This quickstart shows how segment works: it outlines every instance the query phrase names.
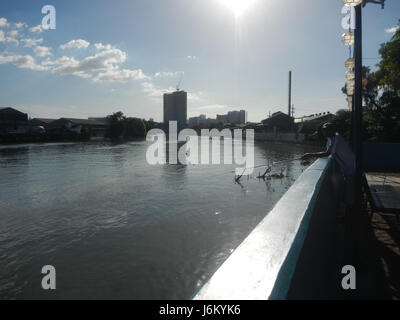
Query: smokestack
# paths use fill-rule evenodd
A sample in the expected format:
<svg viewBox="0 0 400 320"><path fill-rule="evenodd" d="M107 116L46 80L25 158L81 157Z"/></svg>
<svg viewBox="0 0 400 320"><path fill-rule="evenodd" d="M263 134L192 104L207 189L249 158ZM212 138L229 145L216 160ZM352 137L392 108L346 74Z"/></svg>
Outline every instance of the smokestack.
<svg viewBox="0 0 400 320"><path fill-rule="evenodd" d="M289 94L288 111L288 115L291 116L291 97L292 81L292 71L289 71Z"/></svg>

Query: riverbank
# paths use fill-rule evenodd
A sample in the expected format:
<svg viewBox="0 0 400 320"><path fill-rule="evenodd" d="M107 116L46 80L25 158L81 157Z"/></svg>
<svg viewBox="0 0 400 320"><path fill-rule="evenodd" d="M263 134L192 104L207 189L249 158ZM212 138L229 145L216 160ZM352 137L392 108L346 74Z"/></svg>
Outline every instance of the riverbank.
<svg viewBox="0 0 400 320"><path fill-rule="evenodd" d="M84 142L110 142L123 143L133 141L140 141L146 139L142 137L134 138L125 138L113 139L102 137L86 137L70 135L71 136L51 135L40 135L35 136L31 135L18 135L13 136L0 136L0 145L29 144L53 143Z"/></svg>

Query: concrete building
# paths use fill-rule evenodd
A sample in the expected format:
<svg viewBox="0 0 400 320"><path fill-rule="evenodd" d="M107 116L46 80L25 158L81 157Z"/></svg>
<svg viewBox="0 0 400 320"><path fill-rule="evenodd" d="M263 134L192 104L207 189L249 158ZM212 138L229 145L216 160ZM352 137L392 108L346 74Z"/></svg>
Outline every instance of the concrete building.
<svg viewBox="0 0 400 320"><path fill-rule="evenodd" d="M188 124L190 128L197 128L195 127L207 128L213 125L217 124L217 120L215 119L205 117L207 116L203 114L197 117L193 117L189 118Z"/></svg>
<svg viewBox="0 0 400 320"><path fill-rule="evenodd" d="M247 113L245 110L241 110L239 111L231 111L227 113L229 114L223 115L217 115L217 120L222 123L225 124L229 123L230 124L246 124L247 122Z"/></svg>
<svg viewBox="0 0 400 320"><path fill-rule="evenodd" d="M187 92L183 91L176 91L172 93L168 93L164 94L164 106L163 119L164 125L168 126L169 121L177 121L178 129L179 131L187 126Z"/></svg>
<svg viewBox="0 0 400 320"><path fill-rule="evenodd" d="M217 115L216 120L217 118L217 122L219 122L223 124L229 123L228 122L228 115Z"/></svg>

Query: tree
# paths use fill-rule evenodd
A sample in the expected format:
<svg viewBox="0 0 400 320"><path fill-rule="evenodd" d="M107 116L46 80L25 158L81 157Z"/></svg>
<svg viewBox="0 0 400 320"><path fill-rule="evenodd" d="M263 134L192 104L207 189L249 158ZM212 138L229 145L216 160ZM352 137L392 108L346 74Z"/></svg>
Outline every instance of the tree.
<svg viewBox="0 0 400 320"><path fill-rule="evenodd" d="M337 131L345 138L349 140L350 136L351 117L351 113L349 110L341 109L336 112L336 113L329 122L335 125Z"/></svg>
<svg viewBox="0 0 400 320"><path fill-rule="evenodd" d="M369 67L363 67L363 106L364 140L380 142L398 142L400 139L400 42L400 19L397 30L390 41L382 44L379 53L381 57L381 61L376 66L377 68L373 73ZM346 95L346 87L341 89Z"/></svg>
<svg viewBox="0 0 400 320"><path fill-rule="evenodd" d="M127 138L145 137L146 135L146 126L143 120L138 118L128 118L124 120L125 128L124 137Z"/></svg>
<svg viewBox="0 0 400 320"><path fill-rule="evenodd" d="M123 136L125 132L125 128L124 121L126 118L121 111L120 111L108 116L107 118L109 122L109 135L111 139L117 139Z"/></svg>

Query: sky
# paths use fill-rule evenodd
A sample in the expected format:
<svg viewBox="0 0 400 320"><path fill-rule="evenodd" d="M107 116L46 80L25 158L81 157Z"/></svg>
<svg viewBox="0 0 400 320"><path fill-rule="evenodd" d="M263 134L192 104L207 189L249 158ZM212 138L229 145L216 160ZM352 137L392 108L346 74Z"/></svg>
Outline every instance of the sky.
<svg viewBox="0 0 400 320"><path fill-rule="evenodd" d="M12 107L28 113L30 117L56 118L63 117L78 118L101 117L120 111L129 116L162 121L162 94L174 90L181 80L180 89L188 91L188 117L204 114L210 117L241 109L247 110L249 121L258 122L268 117L269 112L288 111L288 71L293 71L292 99L297 117L327 111L334 112L348 106L341 89L345 81L344 61L349 57L349 50L341 43L343 13L341 0L85 0L0 0L0 107ZM400 16L400 0L387 0L384 11L379 5L369 4L363 10L363 46L364 64L373 67L378 63L380 44L391 39ZM56 8L56 30L42 30L41 23L43 18L42 7L50 4ZM247 8L239 14L228 4L232 1Z"/></svg>

